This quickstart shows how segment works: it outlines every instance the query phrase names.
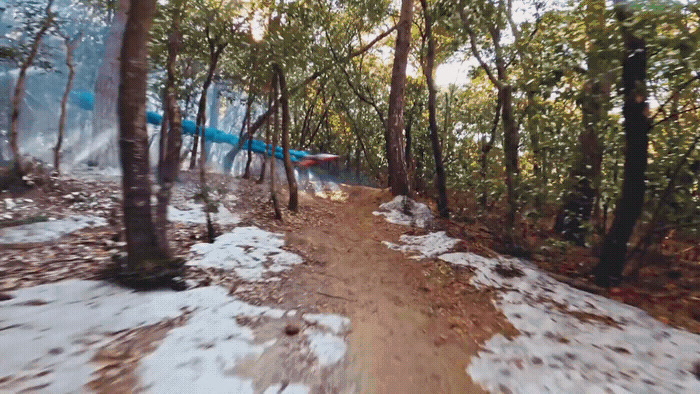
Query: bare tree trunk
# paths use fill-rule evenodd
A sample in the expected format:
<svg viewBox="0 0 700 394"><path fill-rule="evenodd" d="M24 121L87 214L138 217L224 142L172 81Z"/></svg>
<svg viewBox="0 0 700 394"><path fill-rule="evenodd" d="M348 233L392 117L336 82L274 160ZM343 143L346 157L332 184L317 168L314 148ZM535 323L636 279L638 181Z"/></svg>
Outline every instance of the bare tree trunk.
<svg viewBox="0 0 700 394"><path fill-rule="evenodd" d="M298 189L293 167L289 151L290 147L289 134L289 113L288 92L284 72L282 68L278 63L274 65L275 70L278 75L278 81L281 93L280 101L282 109L282 143L285 169L289 190L289 202L288 209L293 212L298 212Z"/></svg>
<svg viewBox="0 0 700 394"><path fill-rule="evenodd" d="M572 190L565 197L556 221L555 230L563 234L564 238L580 245L584 245L587 233L586 224L590 219L594 201L598 193L602 160L602 147L600 138L602 123L607 115L605 110L604 103L607 98L610 87L608 82L604 80L605 66L600 54L600 41L603 37L605 24L605 0L591 0L587 2L585 22L590 49L588 56L588 77L584 89L582 103L583 129L579 137L579 156L571 174Z"/></svg>
<svg viewBox="0 0 700 394"><path fill-rule="evenodd" d="M270 122L266 122L265 127L265 137L266 149L259 178L257 181L258 184L262 184L264 181L266 170L266 165L270 159L270 155L268 150L271 144L270 127ZM268 108L271 108L274 101L273 96L273 89L270 89L271 91L269 95L268 104ZM272 88L272 81L271 86Z"/></svg>
<svg viewBox="0 0 700 394"><path fill-rule="evenodd" d="M126 24L121 51L121 82L119 86L118 107L120 126L120 153L123 172L122 180L124 197L123 204L128 257L127 264L130 271L151 269L154 261L161 261L167 257L167 252L159 249L151 214L151 186L149 175L148 137L146 123L146 101L148 62L148 48L149 32L157 0L142 0L133 2Z"/></svg>
<svg viewBox="0 0 700 394"><path fill-rule="evenodd" d="M407 195L411 192L405 160L403 133L404 122L403 113L404 107L407 63L410 45L413 10L413 0L402 0L402 4L399 22L397 26L397 36L390 91L388 115L385 133L387 156L389 167L389 185L393 195Z"/></svg>
<svg viewBox="0 0 700 394"><path fill-rule="evenodd" d="M486 186L488 160L488 156L494 145L498 126L500 119L502 103L500 94L499 93L497 100L493 124L488 142L484 143L481 149L480 161L481 167L480 172L482 183L484 186L484 190L480 197L480 204L485 210L488 206L488 189Z"/></svg>
<svg viewBox="0 0 700 394"><path fill-rule="evenodd" d="M93 115L93 125L91 147L90 164L104 166L108 164L116 164L116 140L118 122L117 115L117 100L119 84L120 54L126 21L130 5L130 0L117 0L117 6L113 18L102 63L99 69L95 85L95 95ZM108 141L106 147L95 146L96 142L106 136Z"/></svg>
<svg viewBox="0 0 700 394"><path fill-rule="evenodd" d="M619 283L626 262L627 244L637 221L642 211L646 187L645 182L645 173L647 164L648 134L651 128L651 124L648 113L649 109L646 99L645 81L646 77L646 45L644 40L633 35L624 24L631 14L626 5L616 1L617 18L621 22L626 51L623 62L624 103L623 107L624 125L627 147L625 154L624 174L622 194L615 208L613 223L604 240L599 263L594 269L595 281L602 286L611 286Z"/></svg>
<svg viewBox="0 0 700 394"><path fill-rule="evenodd" d="M176 63L181 44L180 20L182 11L188 0L182 0L174 6L172 14L172 23L171 30L168 40L167 77L165 89L165 115L163 119L163 124L167 124L167 135L164 131L161 137L164 141L161 145L162 151L159 156L163 159L159 162L158 170L160 186L157 195L157 202L155 220L156 234L159 247L162 251L167 251L168 256L172 254L168 241L167 232L168 228L167 209L171 196L171 192L180 168L180 153L182 145L182 126L181 111L177 101L176 88Z"/></svg>
<svg viewBox="0 0 700 394"><path fill-rule="evenodd" d="M69 70L68 78L61 103L61 112L59 120L59 127L56 145L54 148L54 167L56 172L60 173L60 152L62 145L65 129L66 111L68 98L72 89L75 75L75 64L73 58L74 49L82 36L72 39L67 36L64 38L66 49L66 64Z"/></svg>
<svg viewBox="0 0 700 394"><path fill-rule="evenodd" d="M278 107L276 107L273 114L274 118L274 126L272 136L272 142L271 151L269 155L270 165L270 183L271 199L276 220L282 220L282 216L279 204L276 188L276 180L275 165L276 159L274 154L276 149L279 126L279 114ZM277 97L278 77L277 73L274 73L272 87L273 85L273 97Z"/></svg>
<svg viewBox="0 0 700 394"><path fill-rule="evenodd" d="M21 106L23 101L26 88L26 76L28 68L32 65L38 53L41 42L47 31L53 23L54 19L54 13L50 10L53 4L53 0L49 0L45 10L46 16L32 42L28 56L21 65L13 96L12 105L12 111L10 129L10 147L13 155L15 176L20 180L22 176L21 156L18 143L19 123L19 118Z"/></svg>
<svg viewBox="0 0 700 394"><path fill-rule="evenodd" d="M518 127L515 121L512 104L512 86L506 83L500 91L502 102L502 114L504 129L504 155L506 176L507 198L509 209L507 217L507 222L509 229L513 230L515 223L515 216L517 209L517 202L516 191L519 171L518 164L518 148L519 142Z"/></svg>
<svg viewBox="0 0 700 394"><path fill-rule="evenodd" d="M248 135L247 158L245 170L243 176L244 179L249 179L251 175L250 172L250 166L252 162L252 135L249 135L251 113L252 105L254 101L254 96L251 92L253 87L251 82L249 89L249 94L246 105L246 110L242 124L239 140L244 137L244 130Z"/></svg>
<svg viewBox="0 0 700 394"><path fill-rule="evenodd" d="M426 81L429 95L428 100L429 120L430 134L436 170L436 187L438 191L437 205L440 216L444 218L449 218L449 213L446 189L446 179L442 155L442 149L439 138L437 121L436 116L436 90L434 80L435 46L434 38L432 34L432 19L427 4L427 0L420 0L422 5L426 31L425 31L428 41L428 48L426 62L423 72L426 77Z"/></svg>
<svg viewBox="0 0 700 394"><path fill-rule="evenodd" d="M226 43L218 45L218 46L210 42L210 60L209 67L206 79L203 85L202 92L200 97L198 111L196 121L196 125L193 148L189 166L190 170L194 169L196 164L196 156L198 145L198 137L200 137L202 146L200 155L204 156L204 161L200 163L206 164L206 152L205 148L206 142L206 99L208 90L212 82L221 54L228 44Z"/></svg>

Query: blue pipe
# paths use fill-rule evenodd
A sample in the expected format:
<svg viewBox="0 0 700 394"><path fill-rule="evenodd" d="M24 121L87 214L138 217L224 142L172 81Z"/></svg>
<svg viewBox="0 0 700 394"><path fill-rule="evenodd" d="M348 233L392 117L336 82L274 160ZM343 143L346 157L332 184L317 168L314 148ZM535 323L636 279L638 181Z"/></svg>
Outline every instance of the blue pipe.
<svg viewBox="0 0 700 394"><path fill-rule="evenodd" d="M206 134L205 137L207 141L218 143L227 143L237 148L239 141L239 137L225 132L213 127L205 127ZM94 96L92 92L79 90L75 90L71 92L71 100L81 108L87 110L94 110ZM270 154L272 150L271 146L266 145L263 141L257 140L252 140L252 144L251 150L256 153L263 154ZM195 135L196 129L196 123L190 120L182 120L182 126L183 134ZM160 125L164 116L151 111L147 111L147 122L154 125ZM310 154L309 152L289 149L290 155L292 162L298 162ZM275 149L275 157L279 159L284 159L282 147L278 146Z"/></svg>

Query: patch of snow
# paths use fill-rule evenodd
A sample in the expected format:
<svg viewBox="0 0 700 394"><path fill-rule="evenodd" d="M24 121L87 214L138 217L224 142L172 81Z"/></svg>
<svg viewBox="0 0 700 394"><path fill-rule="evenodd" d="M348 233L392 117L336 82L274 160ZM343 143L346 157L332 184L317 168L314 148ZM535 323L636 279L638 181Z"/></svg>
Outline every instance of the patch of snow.
<svg viewBox="0 0 700 394"><path fill-rule="evenodd" d="M48 242L57 240L63 236L88 227L97 227L104 226L108 223L103 217L78 215L58 220L32 223L0 229L0 244L27 243Z"/></svg>
<svg viewBox="0 0 700 394"><path fill-rule="evenodd" d="M180 210L175 207L171 206L168 207L168 220L172 222L176 222L198 224L206 224L206 217L201 204L191 203L188 206L189 210ZM220 204L216 213L212 213L212 220L216 223L224 225L236 224L240 222L240 218L232 213L221 204Z"/></svg>
<svg viewBox="0 0 700 394"><path fill-rule="evenodd" d="M307 394L311 392L311 390L308 386L297 383L287 385L282 391L282 385L278 384L270 386L262 393L264 394Z"/></svg>
<svg viewBox="0 0 700 394"><path fill-rule="evenodd" d="M333 333L337 334L341 334L345 332L349 329L350 319L346 317L335 314L303 314L302 319L311 324L316 324L324 326L330 329Z"/></svg>
<svg viewBox="0 0 700 394"><path fill-rule="evenodd" d="M5 208L8 210L13 210L17 205L17 203L12 200L14 199L9 198L5 198L4 200Z"/></svg>
<svg viewBox="0 0 700 394"><path fill-rule="evenodd" d="M553 279L528 262L517 259L490 259L470 253L447 253L438 257L451 264L468 266L474 269L472 284L478 287L493 287L500 292L495 304L522 334L510 340L499 334L486 342L478 357L473 359L467 371L472 378L491 391L502 391L506 388L513 392L572 392L576 393L613 392L700 392L700 382L691 371L694 363L700 360L700 336L664 325L640 309L576 289ZM432 255L437 246L427 244L419 245L413 244L410 249ZM578 319L571 312L590 317ZM516 274L502 276L503 271ZM612 319L614 324L606 324Z"/></svg>
<svg viewBox="0 0 700 394"><path fill-rule="evenodd" d="M430 208L426 205L415 201L405 196L397 196L391 201L380 205L379 209L373 212L374 216L384 215L387 221L395 224L413 226L424 228L432 226L433 220L433 216Z"/></svg>
<svg viewBox="0 0 700 394"><path fill-rule="evenodd" d="M447 236L445 231L440 231L421 236L401 235L400 240L404 245L400 245L384 241L384 243L389 249L406 252L416 252L420 253L419 258L424 256L432 258L449 251L459 243L459 240Z"/></svg>
<svg viewBox="0 0 700 394"><path fill-rule="evenodd" d="M140 361L137 371L145 391L157 393L186 392L223 392L254 393L253 378L236 376L236 367L242 360L257 357L278 342L275 338L259 344L252 329L237 323L237 317L261 317L274 320L283 318L285 311L268 307L251 305L229 296L227 289L217 286L203 287L180 292L168 291L136 292L102 282L71 280L16 290L11 300L0 302L0 376L11 378L0 384L0 391L18 391L39 387L46 392L82 392L98 366L90 363L98 350L110 341L109 334L141 327L179 316L186 310L191 312L185 325L172 329L155 350ZM309 347L300 351L315 351L321 367L335 364L344 356L347 345L342 337L318 330L309 330ZM310 392L309 388L300 383L285 387L284 393ZM337 315L319 315L319 320L341 320Z"/></svg>
<svg viewBox="0 0 700 394"><path fill-rule="evenodd" d="M203 267L214 267L224 269L231 269L241 278L248 281L262 281L265 273L274 273L289 269L293 265L303 263L302 257L280 248L284 245L284 238L282 234L272 233L252 226L250 227L238 227L227 233L216 238L215 243L202 243L192 246L193 259L187 264Z"/></svg>
<svg viewBox="0 0 700 394"><path fill-rule="evenodd" d="M331 333L315 330L309 330L306 334L310 342L310 348L316 355L321 366L329 366L337 363L344 357L347 349L347 345L343 338Z"/></svg>

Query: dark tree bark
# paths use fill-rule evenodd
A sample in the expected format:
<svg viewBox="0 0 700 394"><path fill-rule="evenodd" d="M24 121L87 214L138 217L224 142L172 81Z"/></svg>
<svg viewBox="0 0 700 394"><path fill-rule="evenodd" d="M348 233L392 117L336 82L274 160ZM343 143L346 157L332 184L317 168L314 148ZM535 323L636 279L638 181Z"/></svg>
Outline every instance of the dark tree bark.
<svg viewBox="0 0 700 394"><path fill-rule="evenodd" d="M146 124L146 101L148 62L148 48L149 32L157 0L134 1L126 23L121 52L121 82L119 86L118 105L120 132L120 154L123 173L122 179L124 196L123 200L124 220L128 255L127 264L130 271L150 268L147 263L162 260L168 257L167 252L159 248L151 214L151 186L149 175L148 139Z"/></svg>
<svg viewBox="0 0 700 394"><path fill-rule="evenodd" d="M626 145L622 194L615 208L613 222L609 231L604 238L599 264L594 268L595 282L604 287L619 284L626 261L627 244L643 208L645 189L645 173L647 165L648 133L651 128L645 85L646 75L646 45L644 40L635 36L624 23L632 15L625 5L616 3L616 13L622 27L625 44L625 52L623 60L624 105L623 110Z"/></svg>
<svg viewBox="0 0 700 394"><path fill-rule="evenodd" d="M289 151L290 147L289 134L289 99L285 76L282 67L278 64L274 64L274 69L278 76L278 82L281 95L280 101L282 112L282 144L285 170L289 189L289 202L288 209L293 212L298 212L298 189L293 167Z"/></svg>
<svg viewBox="0 0 700 394"><path fill-rule="evenodd" d="M264 182L265 175L266 171L266 167L270 159L270 155L268 150L266 148L266 152L265 152L261 170L259 177L256 183L261 184ZM269 147L271 143L271 139L270 124L268 121L265 125L265 142L267 147ZM272 82L274 82L274 78L271 82L271 87L268 102L268 108L272 108L274 100L273 93L274 95L274 89L272 89Z"/></svg>
<svg viewBox="0 0 700 394"><path fill-rule="evenodd" d="M243 138L245 131L249 135L251 111L254 100L254 96L251 92L253 87L251 82L249 87L249 91L247 100L246 105L246 110L242 124L239 140ZM249 136L248 140L247 153L247 160L245 170L243 176L244 179L250 179L250 168L252 161L252 136Z"/></svg>
<svg viewBox="0 0 700 394"><path fill-rule="evenodd" d="M270 161L270 182L271 200L273 207L275 218L277 220L282 220L282 216L279 204L276 188L276 171L275 169L276 159L274 155L277 145L279 126L279 111L276 106L273 113L274 119L274 125L272 133L272 143L271 150L268 156ZM273 73L272 87L273 97L277 98L278 92L278 73Z"/></svg>
<svg viewBox="0 0 700 394"><path fill-rule="evenodd" d="M51 10L53 4L53 0L49 0L45 9L45 16L43 21L33 40L28 54L22 63L20 69L14 92L12 103L12 110L9 140L14 162L14 176L18 179L22 178L22 172L21 157L18 142L20 109L24 98L26 87L27 70L33 63L38 53L41 42L44 36L53 23L55 15Z"/></svg>
<svg viewBox="0 0 700 394"><path fill-rule="evenodd" d="M568 240L580 245L584 245L587 233L586 224L590 219L595 198L598 193L602 159L602 146L600 141L601 123L606 115L604 103L608 96L609 88L608 83L604 80L605 66L599 53L602 48L600 41L604 34L605 18L605 0L592 0L587 2L587 6L585 22L590 48L588 56L588 80L585 85L582 100L583 129L579 137L579 156L571 174L572 190L566 195L556 220L555 231L559 232Z"/></svg>
<svg viewBox="0 0 700 394"><path fill-rule="evenodd" d="M156 234L158 238L159 248L171 255L170 247L168 242L167 233L168 228L167 209L171 196L171 190L177 178L180 166L180 154L182 143L182 117L176 94L176 63L181 44L180 20L182 11L186 6L187 0L182 0L173 8L171 30L168 40L167 77L165 89L165 115L162 122L167 125L167 134L164 133L161 137L164 141L161 145L162 150L159 155L162 159L159 163L158 171L160 184L157 196L157 202L155 220Z"/></svg>
<svg viewBox="0 0 700 394"><path fill-rule="evenodd" d="M65 129L66 111L68 98L72 89L75 75L75 64L73 58L74 49L80 40L82 36L72 39L67 36L64 39L66 50L66 64L69 70L66 86L61 102L61 111L59 121L59 127L57 141L54 150L54 167L56 172L60 173L60 152L62 145Z"/></svg>
<svg viewBox="0 0 700 394"><path fill-rule="evenodd" d="M404 121L404 109L407 61L410 50L411 30L413 14L413 0L403 0L397 30L397 36L392 73L388 115L386 125L385 134L389 176L389 186L393 195L407 195L411 192L405 160L403 135Z"/></svg>
<svg viewBox="0 0 700 394"><path fill-rule="evenodd" d="M431 142L436 170L436 187L438 192L437 203L438 211L441 217L445 218L449 217L448 201L446 191L446 180L445 171L443 163L442 150L439 138L436 114L436 89L434 79L435 57L435 42L432 33L432 17L428 8L426 0L420 0L423 10L423 14L425 25L425 34L427 38L428 44L426 59L423 72L426 77L426 81L428 89L428 99L429 123Z"/></svg>

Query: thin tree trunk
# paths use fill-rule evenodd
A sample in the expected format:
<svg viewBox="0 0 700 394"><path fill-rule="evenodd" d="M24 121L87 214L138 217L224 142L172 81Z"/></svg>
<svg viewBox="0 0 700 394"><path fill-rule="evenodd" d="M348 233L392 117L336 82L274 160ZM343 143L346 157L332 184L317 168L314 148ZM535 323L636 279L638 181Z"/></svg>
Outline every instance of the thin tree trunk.
<svg viewBox="0 0 700 394"><path fill-rule="evenodd" d="M389 167L389 185L393 195L407 195L411 192L405 160L403 136L404 120L403 116L404 108L407 63L410 46L413 11L413 0L402 0L402 6L397 31L397 36L392 73L387 122L385 132L387 156Z"/></svg>
<svg viewBox="0 0 700 394"><path fill-rule="evenodd" d="M246 105L246 110L243 121L240 134L239 141L244 135L244 129L247 133L250 128L250 124L251 110L254 99L254 96L250 93L252 90L252 82L249 88L249 96ZM248 141L247 158L245 170L243 176L244 179L249 179L251 174L250 173L250 168L252 161L252 136L248 136Z"/></svg>
<svg viewBox="0 0 700 394"><path fill-rule="evenodd" d="M588 55L588 79L585 84L582 102L583 129L579 136L579 156L571 174L572 191L566 195L556 221L555 230L561 233L568 240L583 246L587 233L586 224L590 219L594 201L598 193L602 161L602 145L600 139L602 123L607 115L605 110L604 103L608 96L609 88L604 80L605 66L600 54L601 49L599 41L603 38L605 23L605 0L591 0L587 1L585 23L590 49Z"/></svg>
<svg viewBox="0 0 700 394"><path fill-rule="evenodd" d="M279 112L277 107L276 107L273 114L274 118L274 124L272 136L272 143L271 150L269 155L270 159L270 183L271 199L276 220L282 220L282 216L279 204L276 188L276 159L274 154L275 152L277 143L279 126ZM272 84L273 97L277 97L278 78L278 74L274 73Z"/></svg>
<svg viewBox="0 0 700 394"><path fill-rule="evenodd" d="M488 205L488 189L486 186L488 163L488 155L494 146L498 125L500 121L501 109L502 105L501 96L499 93L497 100L493 124L488 142L484 143L481 149L480 162L481 166L480 173L481 178L484 189L480 197L480 203L482 208L486 209Z"/></svg>
<svg viewBox="0 0 700 394"><path fill-rule="evenodd" d="M615 208L613 223L604 240L599 263L594 269L595 282L603 287L619 284L626 261L627 244L637 221L642 211L646 187L645 182L645 175L647 163L648 136L651 126L645 88L646 70L646 45L644 40L633 35L624 24L631 14L626 5L616 1L616 9L617 17L622 26L626 51L623 62L624 103L623 107L624 125L627 147L625 154L624 174L622 194Z"/></svg>
<svg viewBox="0 0 700 394"><path fill-rule="evenodd" d="M15 176L20 180L22 176L21 158L18 141L20 109L23 101L26 88L26 76L28 68L32 65L38 53L41 42L44 36L53 23L54 19L54 15L51 9L54 0L49 0L45 9L46 16L32 42L28 56L21 65L13 96L12 105L12 111L10 129L10 147L13 155Z"/></svg>
<svg viewBox="0 0 700 394"><path fill-rule="evenodd" d="M427 4L427 0L420 0L422 5L426 31L425 31L428 41L428 48L426 62L423 72L425 76L429 95L428 100L429 120L430 134L432 147L436 170L436 187L438 191L437 203L438 211L441 217L445 218L449 218L449 213L446 189L446 179L442 155L442 148L439 141L438 128L436 116L436 90L434 80L435 46L434 38L432 34L432 19Z"/></svg>
<svg viewBox="0 0 700 394"><path fill-rule="evenodd" d="M506 83L500 91L502 102L502 114L504 129L504 155L506 176L507 198L509 209L507 217L507 222L509 229L513 230L515 223L515 216L517 209L517 202L516 191L519 171L518 164L518 148L519 142L518 127L515 121L512 104L512 86Z"/></svg>
<svg viewBox="0 0 700 394"><path fill-rule="evenodd" d="M128 254L127 263L130 271L148 268L149 264L143 265L148 260L161 260L168 256L166 252L159 249L151 214L151 186L149 175L148 137L146 123L146 101L148 62L148 49L149 31L157 0L142 0L133 2L126 24L121 52L121 82L119 86L118 107L120 126L120 153L123 172L122 180L124 196L123 200L124 218Z"/></svg>
<svg viewBox="0 0 700 394"><path fill-rule="evenodd" d="M118 121L117 114L117 100L119 84L120 54L125 27L131 0L117 0L117 5L112 18L112 22L102 63L99 69L95 85L95 95L93 115L93 125L91 147L92 152L89 158L89 164L103 166L116 164L116 140ZM98 147L94 144L104 136L108 139L107 147Z"/></svg>
<svg viewBox="0 0 700 394"><path fill-rule="evenodd" d="M196 125L193 145L189 168L190 170L195 169L198 144L198 137L200 137L202 148L200 154L205 157L202 163L206 164L206 152L205 148L206 142L206 99L208 90L211 85L221 54L228 44L221 44L217 46L210 43L210 60L208 72L201 93L196 121Z"/></svg>
<svg viewBox="0 0 700 394"><path fill-rule="evenodd" d="M166 140L162 146L161 159L158 169L160 185L157 195L157 200L155 224L159 247L163 251L167 251L169 257L172 253L168 241L167 232L168 228L167 209L171 196L171 191L180 168L180 153L182 145L182 121L181 111L177 101L176 86L176 63L181 44L180 20L182 11L186 6L187 0L178 3L173 10L171 31L168 40L167 78L165 89L165 115L162 122L168 125L167 134L163 133L162 138Z"/></svg>
<svg viewBox="0 0 700 394"><path fill-rule="evenodd" d="M59 120L59 127L57 141L54 150L54 167L56 172L60 173L60 152L62 145L65 129L66 111L68 98L72 89L75 75L75 64L73 58L74 49L82 36L72 39L67 36L64 38L66 49L66 64L69 70L68 78L61 103L61 112Z"/></svg>
<svg viewBox="0 0 700 394"><path fill-rule="evenodd" d="M280 101L282 112L282 143L285 169L289 190L289 202L288 209L293 212L298 212L298 189L293 167L289 151L290 147L289 134L289 113L288 92L284 72L282 68L278 63L273 66L278 75L278 81L281 94Z"/></svg>
<svg viewBox="0 0 700 394"><path fill-rule="evenodd" d="M270 146L271 142L270 129L270 123L266 121L265 126L265 138L266 148L265 152L261 170L259 177L257 181L258 184L262 184L264 181L266 170L266 165L270 159L270 155L268 150ZM274 101L273 95L274 93L273 89L270 89L271 91L269 95L268 104L268 108L271 108Z"/></svg>

